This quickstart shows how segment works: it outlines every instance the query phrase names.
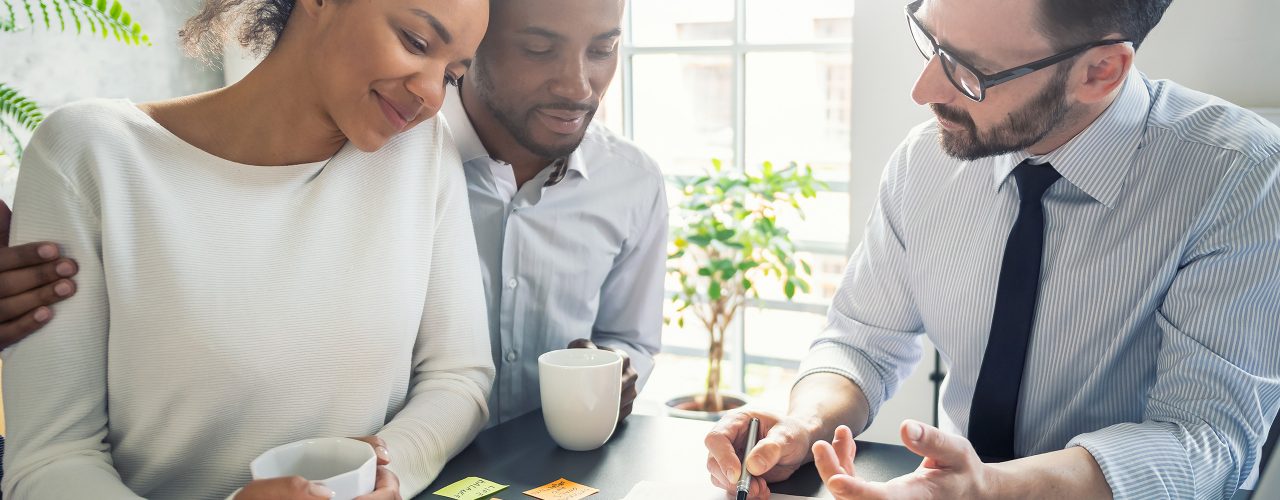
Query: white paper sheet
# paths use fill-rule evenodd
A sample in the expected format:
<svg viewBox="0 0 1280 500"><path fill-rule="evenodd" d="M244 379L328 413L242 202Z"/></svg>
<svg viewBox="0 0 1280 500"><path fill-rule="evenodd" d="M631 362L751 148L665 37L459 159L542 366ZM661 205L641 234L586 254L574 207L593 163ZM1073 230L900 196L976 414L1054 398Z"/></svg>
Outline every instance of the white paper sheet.
<svg viewBox="0 0 1280 500"><path fill-rule="evenodd" d="M724 500L728 497L725 491L710 484L692 484L651 481L638 482L623 500L671 500L677 498L681 500ZM774 493L769 496L773 500L818 500L814 497L803 497Z"/></svg>

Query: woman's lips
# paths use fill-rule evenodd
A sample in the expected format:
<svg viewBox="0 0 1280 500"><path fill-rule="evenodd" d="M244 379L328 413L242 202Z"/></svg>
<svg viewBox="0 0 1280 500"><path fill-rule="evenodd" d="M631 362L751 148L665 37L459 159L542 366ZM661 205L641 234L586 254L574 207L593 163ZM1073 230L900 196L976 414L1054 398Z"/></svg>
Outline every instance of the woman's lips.
<svg viewBox="0 0 1280 500"><path fill-rule="evenodd" d="M409 117L393 104L379 93L375 92L380 108L390 124L398 131L403 131L414 116Z"/></svg>

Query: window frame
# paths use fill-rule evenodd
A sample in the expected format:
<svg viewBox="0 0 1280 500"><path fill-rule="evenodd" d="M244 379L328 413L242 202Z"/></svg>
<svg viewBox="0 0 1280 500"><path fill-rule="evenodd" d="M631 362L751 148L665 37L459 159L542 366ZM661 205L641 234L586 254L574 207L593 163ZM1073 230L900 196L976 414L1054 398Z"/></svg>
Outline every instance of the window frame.
<svg viewBox="0 0 1280 500"><path fill-rule="evenodd" d="M731 120L734 132L733 157L732 167L741 171L745 169L747 136L746 115L747 99L746 78L747 56L753 53L786 52L845 54L852 69L853 41L821 41L753 43L747 37L748 0L734 0L733 39L728 41L697 41L684 44L636 45L633 36L632 9L635 2L626 2L622 43L619 49L620 79L621 91L622 134L632 140L635 135L635 102L633 64L635 56L654 55L705 55L730 56L732 66L731 77ZM745 311L734 322L730 337L727 341L727 360L735 371L724 378L731 381L733 390L744 393L747 364L755 364L797 369L800 361L778 357L748 355L745 351ZM795 240L797 251L829 256L848 257L855 242L852 216L843 245L827 242ZM826 316L828 304L811 302L751 299L748 306L762 309L812 313ZM828 185L819 192L844 193L853 199L849 181L821 179ZM664 342L662 351L681 356L706 356L706 350L677 346L669 346ZM849 127L850 162L847 179L852 179L853 133ZM689 176L667 175L668 183ZM849 3L849 18L853 16L853 2Z"/></svg>

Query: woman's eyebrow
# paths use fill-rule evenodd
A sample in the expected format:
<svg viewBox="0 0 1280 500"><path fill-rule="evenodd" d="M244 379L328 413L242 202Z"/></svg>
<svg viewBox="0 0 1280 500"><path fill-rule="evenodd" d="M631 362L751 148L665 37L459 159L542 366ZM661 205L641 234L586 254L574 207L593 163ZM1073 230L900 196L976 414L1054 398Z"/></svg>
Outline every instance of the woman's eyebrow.
<svg viewBox="0 0 1280 500"><path fill-rule="evenodd" d="M452 43L453 37L447 28L437 18L427 11L417 8L410 9L412 13L426 20L430 26L434 29L441 40L447 45Z"/></svg>

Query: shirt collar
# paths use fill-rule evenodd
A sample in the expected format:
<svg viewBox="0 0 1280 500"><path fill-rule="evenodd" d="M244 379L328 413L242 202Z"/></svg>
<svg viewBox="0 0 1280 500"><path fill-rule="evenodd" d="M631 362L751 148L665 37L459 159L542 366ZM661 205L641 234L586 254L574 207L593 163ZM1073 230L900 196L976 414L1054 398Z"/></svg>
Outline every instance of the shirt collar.
<svg viewBox="0 0 1280 500"><path fill-rule="evenodd" d="M450 127L454 140L464 164L478 158L489 157L488 153L480 139L463 106L462 101L456 87L449 86L447 90L446 97L440 111Z"/></svg>
<svg viewBox="0 0 1280 500"><path fill-rule="evenodd" d="M480 158L492 158L480 139L468 116L457 88L452 86L447 89L446 97L440 111L450 127L457 148L464 164ZM568 156L557 160L548 166L555 169L548 181L547 186L555 185L561 181L569 171L576 172L585 179L589 179L586 163L582 157L581 145ZM590 138L590 133L582 142L586 143Z"/></svg>
<svg viewBox="0 0 1280 500"><path fill-rule="evenodd" d="M1068 181L1108 208L1114 208L1121 194L1135 155L1141 145L1151 101L1145 77L1135 68L1130 71L1120 93L1110 106L1086 129L1061 147L1047 154L1035 157L1025 152L1007 154L996 161L994 168L994 182L997 191L1017 165L1031 157L1033 163L1048 162Z"/></svg>

